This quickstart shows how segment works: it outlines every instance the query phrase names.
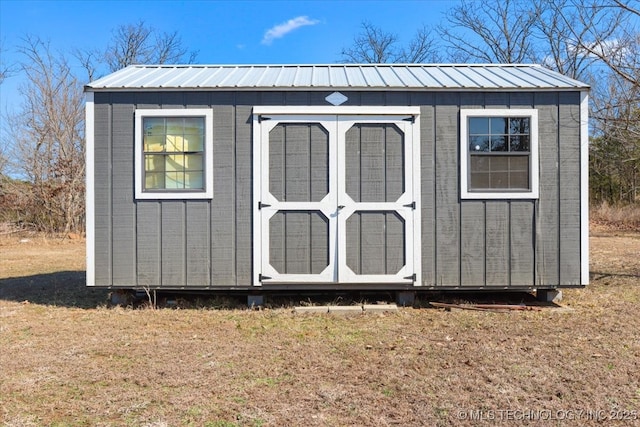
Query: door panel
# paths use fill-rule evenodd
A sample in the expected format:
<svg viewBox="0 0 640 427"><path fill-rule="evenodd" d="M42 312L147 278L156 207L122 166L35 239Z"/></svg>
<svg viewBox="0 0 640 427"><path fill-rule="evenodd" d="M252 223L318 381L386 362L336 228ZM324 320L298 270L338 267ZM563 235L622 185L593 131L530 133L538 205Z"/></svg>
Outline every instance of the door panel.
<svg viewBox="0 0 640 427"><path fill-rule="evenodd" d="M346 220L346 259L347 265L356 275L379 275L398 274L406 263L405 248L405 221L394 212L375 212L357 211Z"/></svg>
<svg viewBox="0 0 640 427"><path fill-rule="evenodd" d="M269 192L280 201L318 202L326 196L329 190L329 132L318 123L279 123L269 132Z"/></svg>
<svg viewBox="0 0 640 427"><path fill-rule="evenodd" d="M404 135L394 124L388 124L357 123L346 131L345 140L346 193L356 202L387 202L397 200L404 192Z"/></svg>
<svg viewBox="0 0 640 427"><path fill-rule="evenodd" d="M329 220L320 211L279 211L270 218L269 239L269 264L280 274L309 274L316 275L321 273L329 266Z"/></svg>

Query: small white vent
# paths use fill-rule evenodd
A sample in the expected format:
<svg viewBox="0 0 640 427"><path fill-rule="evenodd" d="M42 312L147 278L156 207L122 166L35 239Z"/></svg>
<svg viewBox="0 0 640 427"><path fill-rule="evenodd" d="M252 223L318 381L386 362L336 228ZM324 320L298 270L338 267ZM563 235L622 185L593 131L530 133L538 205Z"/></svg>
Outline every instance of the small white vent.
<svg viewBox="0 0 640 427"><path fill-rule="evenodd" d="M328 102L335 106L337 106L342 104L348 100L348 97L347 97L339 92L333 92L333 93L329 95L324 99Z"/></svg>

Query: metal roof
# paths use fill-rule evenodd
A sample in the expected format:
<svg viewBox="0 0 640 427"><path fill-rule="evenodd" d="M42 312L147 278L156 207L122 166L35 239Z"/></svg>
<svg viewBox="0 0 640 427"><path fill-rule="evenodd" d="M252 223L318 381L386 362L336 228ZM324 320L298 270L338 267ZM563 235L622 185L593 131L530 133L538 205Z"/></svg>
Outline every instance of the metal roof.
<svg viewBox="0 0 640 427"><path fill-rule="evenodd" d="M572 90L589 88L586 84L535 64L362 64L296 65L193 65L132 65L90 83L86 87L87 91L140 90L279 90L290 89L313 90L510 90L518 89L533 90Z"/></svg>

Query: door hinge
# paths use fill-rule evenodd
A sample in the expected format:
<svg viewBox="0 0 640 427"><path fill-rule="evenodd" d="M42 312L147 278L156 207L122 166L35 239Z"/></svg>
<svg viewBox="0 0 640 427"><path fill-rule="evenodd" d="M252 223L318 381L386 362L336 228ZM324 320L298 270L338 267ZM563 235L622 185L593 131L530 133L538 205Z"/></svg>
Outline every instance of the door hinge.
<svg viewBox="0 0 640 427"><path fill-rule="evenodd" d="M413 202L412 202L408 204L403 205L403 207L409 207L413 209L414 211L416 208L416 204L414 200Z"/></svg>
<svg viewBox="0 0 640 427"><path fill-rule="evenodd" d="M412 123L413 125L415 122L415 116L410 116L410 117L402 119L403 121L407 121Z"/></svg>
<svg viewBox="0 0 640 427"><path fill-rule="evenodd" d="M261 123L262 121L271 120L271 119L272 118L261 115L259 115L258 118L258 122Z"/></svg>
<svg viewBox="0 0 640 427"><path fill-rule="evenodd" d="M272 279L272 277L261 274L259 274L259 281L262 282L262 281Z"/></svg>
<svg viewBox="0 0 640 427"><path fill-rule="evenodd" d="M411 281L415 282L417 278L416 273L413 273L412 275L404 277L403 279L408 280L413 280Z"/></svg>
<svg viewBox="0 0 640 427"><path fill-rule="evenodd" d="M268 207L272 206L269 204L265 204L259 201L258 204L258 209L260 210L264 207Z"/></svg>

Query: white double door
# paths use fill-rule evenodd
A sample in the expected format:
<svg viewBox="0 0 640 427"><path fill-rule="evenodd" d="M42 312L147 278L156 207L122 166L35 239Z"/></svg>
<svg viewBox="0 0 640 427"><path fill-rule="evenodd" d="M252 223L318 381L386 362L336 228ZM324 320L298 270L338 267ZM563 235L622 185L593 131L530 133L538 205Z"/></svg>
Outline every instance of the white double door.
<svg viewBox="0 0 640 427"><path fill-rule="evenodd" d="M256 206L254 213L254 284L281 283L419 283L419 142L416 115L390 115L268 114L254 114L254 195Z"/></svg>

